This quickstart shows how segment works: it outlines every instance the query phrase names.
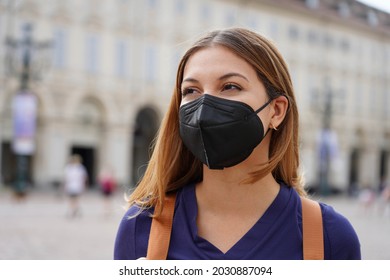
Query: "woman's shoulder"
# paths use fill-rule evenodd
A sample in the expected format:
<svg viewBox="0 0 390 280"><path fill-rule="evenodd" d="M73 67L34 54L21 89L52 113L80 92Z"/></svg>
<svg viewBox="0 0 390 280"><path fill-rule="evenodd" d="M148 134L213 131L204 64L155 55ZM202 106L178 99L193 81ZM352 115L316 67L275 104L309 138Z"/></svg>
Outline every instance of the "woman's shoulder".
<svg viewBox="0 0 390 280"><path fill-rule="evenodd" d="M141 222L145 220L150 220L153 213L153 207L147 208L143 208L140 206L136 204L134 204L129 207L126 211L122 219L122 222L128 223L133 225L136 223Z"/></svg>
<svg viewBox="0 0 390 280"><path fill-rule="evenodd" d="M325 203L320 202L322 214L324 230L325 245L328 247L326 259L337 259L341 260L354 259L361 259L360 243L357 235L352 225L348 219L340 213L336 211L333 207Z"/></svg>
<svg viewBox="0 0 390 280"><path fill-rule="evenodd" d="M151 215L153 212L153 208L145 209L141 208L137 205L132 205L126 212L121 221L119 225L115 242L114 259L137 259L140 257L145 257L144 253L147 247L147 243L152 219Z"/></svg>
<svg viewBox="0 0 390 280"><path fill-rule="evenodd" d="M323 225L324 239L325 259L345 260L354 259L361 259L361 252L359 239L355 230L351 223L344 215L337 211L329 204L321 202L316 199L309 197L311 199L318 202L321 208ZM294 197L293 202L294 200L298 206L298 213L301 214L301 209L299 209L302 202L296 202L300 200L298 193L291 190L292 196Z"/></svg>
<svg viewBox="0 0 390 280"><path fill-rule="evenodd" d="M152 220L152 215L154 212L154 206L146 209L137 205L133 205L128 208L121 221L118 229L115 243L114 256L115 259L137 259L146 255L148 241ZM175 205L176 203L175 210L180 205L185 205L184 201L188 199L186 197L193 187L193 184L189 184L177 190L176 200Z"/></svg>

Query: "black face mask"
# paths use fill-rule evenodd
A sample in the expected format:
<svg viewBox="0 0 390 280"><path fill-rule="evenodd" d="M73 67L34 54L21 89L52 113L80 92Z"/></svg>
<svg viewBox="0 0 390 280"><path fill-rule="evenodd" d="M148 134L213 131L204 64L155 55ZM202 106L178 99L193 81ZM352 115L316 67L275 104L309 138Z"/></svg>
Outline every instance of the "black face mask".
<svg viewBox="0 0 390 280"><path fill-rule="evenodd" d="M180 135L185 145L193 154L197 158L211 169L220 169L233 166L245 160L252 152L255 147L262 141L265 136L263 124L257 114L259 112L269 105L272 99L255 111L248 105L242 102L219 98L205 93L203 96L180 107L179 115L180 129Z"/></svg>

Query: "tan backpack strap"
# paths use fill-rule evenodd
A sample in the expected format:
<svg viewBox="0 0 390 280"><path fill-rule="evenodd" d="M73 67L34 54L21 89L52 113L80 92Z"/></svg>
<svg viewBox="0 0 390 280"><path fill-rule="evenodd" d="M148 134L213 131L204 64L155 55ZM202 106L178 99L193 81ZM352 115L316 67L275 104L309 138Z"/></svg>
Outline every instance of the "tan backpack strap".
<svg viewBox="0 0 390 280"><path fill-rule="evenodd" d="M320 206L318 202L311 200L307 198L301 197L302 209L302 217L303 239L303 260L324 260L324 251L323 230L322 215Z"/></svg>
<svg viewBox="0 0 390 280"><path fill-rule="evenodd" d="M172 227L176 196L176 192L172 193L174 194L170 194L165 197L164 206L162 209L161 215L156 218L153 218L152 221L149 239L148 244L147 254L146 258L150 260L165 260L167 257L169 246ZM159 203L154 210L159 211L161 206Z"/></svg>

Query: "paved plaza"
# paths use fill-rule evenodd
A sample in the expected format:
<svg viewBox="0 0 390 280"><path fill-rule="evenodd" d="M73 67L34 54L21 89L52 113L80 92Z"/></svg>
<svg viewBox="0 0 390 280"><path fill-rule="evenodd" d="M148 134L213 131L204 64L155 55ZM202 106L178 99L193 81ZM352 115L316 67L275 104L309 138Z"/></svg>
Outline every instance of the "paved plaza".
<svg viewBox="0 0 390 280"><path fill-rule="evenodd" d="M97 192L90 192L83 195L80 200L81 208L80 216L73 218L69 216L67 197L54 193L30 193L25 201L15 202L9 193L0 192L0 259L35 259L46 260L50 259L61 260L108 260L113 258L113 249L116 232L121 218L124 213L125 202L122 196L116 195L111 202L112 210L107 215L103 197Z"/></svg>
<svg viewBox="0 0 390 280"><path fill-rule="evenodd" d="M52 192L45 193L39 192L30 193L26 200L21 202L14 201L9 191L3 188L0 192L0 259L20 260L46 260L50 259L61 260L112 260L114 241L119 222L124 213L125 202L122 194L118 193L112 198L110 214L106 213L103 197L97 192L91 191L83 195L81 200L82 208L81 216L73 219L67 217L67 200L65 196ZM377 203L366 208L361 205L357 199L352 199L341 196L320 199L331 205L349 219L358 233L362 247L363 259L383 259L390 260L390 209L381 212Z"/></svg>

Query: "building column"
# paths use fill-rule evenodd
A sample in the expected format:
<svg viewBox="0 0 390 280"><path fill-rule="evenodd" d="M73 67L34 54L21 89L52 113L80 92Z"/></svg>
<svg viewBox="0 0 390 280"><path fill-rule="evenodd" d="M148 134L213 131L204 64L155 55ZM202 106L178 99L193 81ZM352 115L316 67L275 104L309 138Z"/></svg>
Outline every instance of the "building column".
<svg viewBox="0 0 390 280"><path fill-rule="evenodd" d="M69 144L68 138L71 133L66 123L53 119L42 125L37 141L37 151L35 163L35 177L38 185L47 188L54 187L53 183L62 183L64 169L68 159L69 151Z"/></svg>
<svg viewBox="0 0 390 280"><path fill-rule="evenodd" d="M131 158L130 151L131 134L129 130L129 126L122 124L107 124L104 135L104 146L101 152L101 159L99 166L101 171L106 165L113 169L114 174L117 180L121 187L128 188L131 176L130 171L131 173L129 158Z"/></svg>
<svg viewBox="0 0 390 280"><path fill-rule="evenodd" d="M378 150L374 148L367 148L363 150L363 151L359 169L361 173L360 178L360 186L363 187L371 187L375 189L377 189L377 187L379 183L380 178L379 177L379 172L380 154Z"/></svg>

